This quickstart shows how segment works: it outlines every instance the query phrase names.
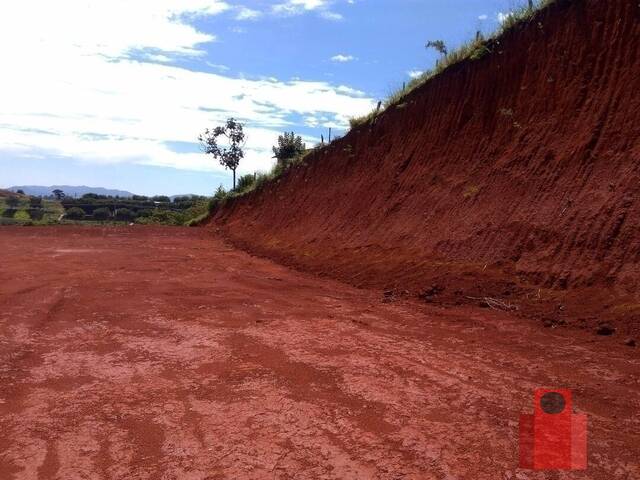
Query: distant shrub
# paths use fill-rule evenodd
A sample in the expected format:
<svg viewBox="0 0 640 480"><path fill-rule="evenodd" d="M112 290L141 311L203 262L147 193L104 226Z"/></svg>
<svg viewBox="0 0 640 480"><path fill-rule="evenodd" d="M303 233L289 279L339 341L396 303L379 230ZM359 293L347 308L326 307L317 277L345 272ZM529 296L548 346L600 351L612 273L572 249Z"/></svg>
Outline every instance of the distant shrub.
<svg viewBox="0 0 640 480"><path fill-rule="evenodd" d="M30 197L29 201L32 208L41 208L43 204L43 201L41 197Z"/></svg>
<svg viewBox="0 0 640 480"><path fill-rule="evenodd" d="M153 214L153 210L149 209L138 210L137 215L139 217L146 218L151 216Z"/></svg>
<svg viewBox="0 0 640 480"><path fill-rule="evenodd" d="M20 222L30 221L30 217L27 211L23 210L19 210L14 214L14 219L17 220L22 221Z"/></svg>
<svg viewBox="0 0 640 480"><path fill-rule="evenodd" d="M84 200L92 200L105 199L108 197L106 196L93 193L87 193L81 196L81 198Z"/></svg>
<svg viewBox="0 0 640 480"><path fill-rule="evenodd" d="M93 218L96 220L100 221L104 221L110 218L111 217L111 213L110 209L104 207L100 207L93 211Z"/></svg>
<svg viewBox="0 0 640 480"><path fill-rule="evenodd" d="M184 209L182 210L191 208L198 203L198 197L183 196L173 198L173 203L177 208Z"/></svg>
<svg viewBox="0 0 640 480"><path fill-rule="evenodd" d="M78 207L73 207L65 211L65 217L72 220L81 220L85 217L85 212L82 208Z"/></svg>
<svg viewBox="0 0 640 480"><path fill-rule="evenodd" d="M16 196L8 196L5 201L8 206L12 208L17 207L20 203L20 199Z"/></svg>
<svg viewBox="0 0 640 480"><path fill-rule="evenodd" d="M174 225L176 226L185 224L185 219L183 214L179 212L175 212L167 210L162 210L158 209L158 210L153 211L152 215L145 217L139 217L137 220L138 223L145 224L153 224Z"/></svg>
<svg viewBox="0 0 640 480"><path fill-rule="evenodd" d="M39 221L43 219L44 215L44 210L41 208L31 208L27 211L29 215L32 220Z"/></svg>
<svg viewBox="0 0 640 480"><path fill-rule="evenodd" d="M135 217L134 213L130 210L126 208L119 208L116 213L116 219L122 221L130 221L134 219Z"/></svg>
<svg viewBox="0 0 640 480"><path fill-rule="evenodd" d="M170 203L171 201L171 200L168 196L158 195L160 196L155 196L151 198L152 201L157 202L166 203Z"/></svg>
<svg viewBox="0 0 640 480"><path fill-rule="evenodd" d="M15 214L16 214L17 210L13 208L8 208L7 210L6 208L2 214L2 216L5 218L14 218Z"/></svg>

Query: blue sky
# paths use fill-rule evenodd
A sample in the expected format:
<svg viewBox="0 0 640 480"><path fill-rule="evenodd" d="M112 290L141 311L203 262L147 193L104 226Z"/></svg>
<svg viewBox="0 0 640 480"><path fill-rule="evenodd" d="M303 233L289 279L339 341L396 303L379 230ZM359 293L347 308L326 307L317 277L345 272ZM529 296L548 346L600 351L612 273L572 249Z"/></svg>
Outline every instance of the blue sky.
<svg viewBox="0 0 640 480"><path fill-rule="evenodd" d="M4 61L0 81L0 187L22 184L80 184L124 189L141 194L211 193L219 184L230 185L230 173L199 152L195 139L204 128L217 125L232 115L243 120L248 134L247 157L240 167L240 174L271 168L270 148L283 130L294 130L312 144L330 127L343 134L350 116L363 114L395 88L435 63L436 53L423 48L428 39L443 39L451 48L472 37L478 29L488 32L498 28L500 17L527 0L212 0L63 0L7 0L0 16L0 57Z"/></svg>

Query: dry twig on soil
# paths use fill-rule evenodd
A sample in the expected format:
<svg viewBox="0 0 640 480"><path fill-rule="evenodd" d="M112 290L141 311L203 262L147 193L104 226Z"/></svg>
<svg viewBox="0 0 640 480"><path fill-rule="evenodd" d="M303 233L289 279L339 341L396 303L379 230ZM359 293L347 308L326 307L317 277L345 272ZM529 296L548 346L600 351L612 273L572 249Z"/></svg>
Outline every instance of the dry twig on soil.
<svg viewBox="0 0 640 480"><path fill-rule="evenodd" d="M466 298L473 300L481 301L485 305L492 309L497 310L511 311L515 311L519 309L517 305L506 302L490 297L473 297L467 296Z"/></svg>

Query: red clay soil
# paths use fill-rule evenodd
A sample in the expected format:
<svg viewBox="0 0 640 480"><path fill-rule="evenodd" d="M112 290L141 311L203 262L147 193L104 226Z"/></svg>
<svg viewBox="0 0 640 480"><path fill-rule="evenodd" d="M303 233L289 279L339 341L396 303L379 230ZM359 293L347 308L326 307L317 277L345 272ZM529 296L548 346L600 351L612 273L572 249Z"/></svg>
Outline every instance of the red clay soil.
<svg viewBox="0 0 640 480"><path fill-rule="evenodd" d="M378 291L364 290L294 271L234 249L206 229L151 228L1 228L0 308L0 476L1 480L150 479L431 479L435 480L560 479L640 479L640 361L634 348L611 350L607 339L560 329L545 330L503 312L471 307L440 308L408 299L384 303ZM589 415L589 469L578 473L527 472L518 469L518 414L532 411L532 391L541 386L573 388L576 410Z"/></svg>
<svg viewBox="0 0 640 480"><path fill-rule="evenodd" d="M5 197L24 197L24 195L13 192L9 190L1 189L0 190L0 198Z"/></svg>
<svg viewBox="0 0 640 480"><path fill-rule="evenodd" d="M455 65L379 117L373 126L364 125L305 160L306 164L292 169L276 183L228 203L211 222L230 240L248 250L298 268L344 280L354 285L426 293L430 300L461 304L487 296L513 305L551 325L567 324L593 330L603 321L612 321L620 336L640 331L640 6L637 0L559 0L523 26L511 31L482 58Z"/></svg>

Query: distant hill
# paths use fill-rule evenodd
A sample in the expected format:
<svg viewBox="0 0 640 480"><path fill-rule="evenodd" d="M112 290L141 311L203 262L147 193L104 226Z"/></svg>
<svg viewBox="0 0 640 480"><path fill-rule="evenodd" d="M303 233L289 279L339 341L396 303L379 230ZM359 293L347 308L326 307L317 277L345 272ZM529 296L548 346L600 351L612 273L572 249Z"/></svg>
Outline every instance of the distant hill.
<svg viewBox="0 0 640 480"><path fill-rule="evenodd" d="M127 191L112 189L108 189L101 187L75 186L63 185L54 185L52 186L13 186L7 189L13 191L22 190L25 194L33 196L50 196L52 191L56 189L62 190L67 196L76 197L80 197L85 194L92 193L109 196L131 197L135 194Z"/></svg>

